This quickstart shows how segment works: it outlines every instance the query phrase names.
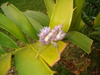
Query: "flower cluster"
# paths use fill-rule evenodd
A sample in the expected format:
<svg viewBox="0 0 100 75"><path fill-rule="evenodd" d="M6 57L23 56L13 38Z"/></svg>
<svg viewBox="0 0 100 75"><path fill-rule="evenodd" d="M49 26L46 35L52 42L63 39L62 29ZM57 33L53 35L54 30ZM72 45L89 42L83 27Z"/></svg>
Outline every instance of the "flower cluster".
<svg viewBox="0 0 100 75"><path fill-rule="evenodd" d="M38 33L39 39L39 41L42 42L42 45L50 43L53 43L55 47L55 43L54 42L61 40L65 37L66 33L64 33L63 29L62 31L62 26L64 25L61 24L59 25L54 27L54 29L50 29L50 27L43 27L45 28L41 29L41 33L39 35Z"/></svg>

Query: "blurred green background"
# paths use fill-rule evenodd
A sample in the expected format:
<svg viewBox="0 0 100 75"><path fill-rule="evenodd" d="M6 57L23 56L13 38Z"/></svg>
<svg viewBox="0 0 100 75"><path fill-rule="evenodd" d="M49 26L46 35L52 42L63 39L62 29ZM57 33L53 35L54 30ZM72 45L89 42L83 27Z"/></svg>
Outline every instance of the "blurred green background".
<svg viewBox="0 0 100 75"><path fill-rule="evenodd" d="M8 2L14 4L19 10L23 11L30 10L34 10L44 12L46 12L46 10L43 0L0 0L0 5L6 2Z"/></svg>

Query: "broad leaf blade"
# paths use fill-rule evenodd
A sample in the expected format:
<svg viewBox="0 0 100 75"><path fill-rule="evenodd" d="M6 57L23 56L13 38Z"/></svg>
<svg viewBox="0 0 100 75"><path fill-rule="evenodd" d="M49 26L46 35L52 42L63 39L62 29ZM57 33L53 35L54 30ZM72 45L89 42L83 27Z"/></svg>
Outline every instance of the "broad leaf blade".
<svg viewBox="0 0 100 75"><path fill-rule="evenodd" d="M14 48L18 48L17 44L10 38L6 35L1 32L0 33L0 45L6 47Z"/></svg>
<svg viewBox="0 0 100 75"><path fill-rule="evenodd" d="M6 75L9 70L11 66L11 54L10 53L5 55L1 57L0 58L0 75Z"/></svg>
<svg viewBox="0 0 100 75"><path fill-rule="evenodd" d="M43 26L41 24L32 18L26 15L26 16L31 23L35 30L39 33L40 31L41 28L42 30Z"/></svg>
<svg viewBox="0 0 100 75"><path fill-rule="evenodd" d="M44 0L44 2L46 6L48 15L50 16L48 17L51 17L54 7L54 0Z"/></svg>
<svg viewBox="0 0 100 75"><path fill-rule="evenodd" d="M41 43L39 42L35 43L32 45L34 49L38 51L40 48L40 56L51 66L52 66L60 59L60 55L62 51L63 51L66 46L66 44L64 42L60 41L58 43L57 41L58 48L54 47L52 44L48 45L45 45L41 47L40 46ZM58 51L58 52L57 53L57 51Z"/></svg>
<svg viewBox="0 0 100 75"><path fill-rule="evenodd" d="M11 19L14 23L20 27L21 30L22 28L22 31L32 38L36 40L38 40L38 38L35 30L32 26L31 24L23 13L17 9L14 5L10 4L11 5L7 5L7 3L4 4L3 3L1 7L7 17Z"/></svg>
<svg viewBox="0 0 100 75"><path fill-rule="evenodd" d="M94 26L92 27L96 28L94 27L99 27L100 25L100 13L99 13L96 18L94 22Z"/></svg>
<svg viewBox="0 0 100 75"><path fill-rule="evenodd" d="M19 75L53 75L52 71L51 71L41 58L36 58L36 54L33 48L28 46L20 49L18 49L20 50L16 52L15 57L15 64L17 68L18 72Z"/></svg>
<svg viewBox="0 0 100 75"><path fill-rule="evenodd" d="M48 26L49 24L49 17L46 15L40 12L28 10L25 12L24 13L24 14L34 19L40 23L40 24L44 26Z"/></svg>
<svg viewBox="0 0 100 75"><path fill-rule="evenodd" d="M81 48L87 53L90 53L91 51L90 47L91 47L93 40L92 40L86 36L80 33L75 31L70 31L72 32L68 32L66 38L71 41L71 42L75 44Z"/></svg>
<svg viewBox="0 0 100 75"><path fill-rule="evenodd" d="M0 45L0 54L5 54L5 52Z"/></svg>
<svg viewBox="0 0 100 75"><path fill-rule="evenodd" d="M29 43L26 37L22 31L21 32L20 28L17 27L12 21L2 14L0 14L0 27L1 27L6 30L12 34L17 38L22 41L26 43Z"/></svg>
<svg viewBox="0 0 100 75"><path fill-rule="evenodd" d="M64 1L60 0L57 0L56 4L51 17L49 26L52 28L54 28L54 26L61 24L63 24L63 29L66 33L69 29L72 18L73 12L73 0L62 0Z"/></svg>

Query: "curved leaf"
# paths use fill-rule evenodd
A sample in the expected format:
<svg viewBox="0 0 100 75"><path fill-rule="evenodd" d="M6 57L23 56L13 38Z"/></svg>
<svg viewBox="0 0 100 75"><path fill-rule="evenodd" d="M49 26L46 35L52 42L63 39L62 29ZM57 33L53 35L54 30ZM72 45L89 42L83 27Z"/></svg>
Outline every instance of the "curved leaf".
<svg viewBox="0 0 100 75"><path fill-rule="evenodd" d="M8 6L6 2L5 4L2 4L1 7L7 17L11 19L14 23L20 27L21 30L22 28L22 31L32 38L36 40L38 40L37 34L35 30L32 26L31 24L23 13L18 10L15 6L11 4L9 5Z"/></svg>
<svg viewBox="0 0 100 75"><path fill-rule="evenodd" d="M39 33L40 31L41 28L42 30L43 26L41 24L32 18L26 15L26 16L31 23L35 30Z"/></svg>
<svg viewBox="0 0 100 75"><path fill-rule="evenodd" d="M0 45L0 54L5 54L5 52Z"/></svg>
<svg viewBox="0 0 100 75"><path fill-rule="evenodd" d="M18 47L14 41L10 38L1 32L0 33L0 45L3 46L13 48L18 48Z"/></svg>
<svg viewBox="0 0 100 75"><path fill-rule="evenodd" d="M67 33L66 38L71 41L71 42L75 44L81 48L87 53L90 53L91 51L90 47L91 47L93 40L92 40L86 36L76 31L72 31Z"/></svg>
<svg viewBox="0 0 100 75"><path fill-rule="evenodd" d="M21 32L20 28L17 27L12 21L2 14L0 12L0 27L1 27L6 30L10 32L12 34L17 38L22 41L26 43L29 43L26 37L22 31Z"/></svg>
<svg viewBox="0 0 100 75"><path fill-rule="evenodd" d="M74 0L74 7L75 9L73 13L73 16L71 24L70 30L74 30L72 31L77 30L79 29L81 20L82 8L85 0L80 0L82 1L78 0Z"/></svg>
<svg viewBox="0 0 100 75"><path fill-rule="evenodd" d="M56 4L51 17L49 26L52 28L54 28L54 26L61 24L63 24L63 29L66 33L68 31L71 23L73 12L73 0L62 0L64 1L60 0L57 0Z"/></svg>
<svg viewBox="0 0 100 75"><path fill-rule="evenodd" d="M18 50L15 54L15 66L16 66L18 71L18 75L53 75L53 73L45 63L40 57L38 58L36 58L36 54L34 50L34 49L29 46L22 48Z"/></svg>
<svg viewBox="0 0 100 75"><path fill-rule="evenodd" d="M23 13L26 15L27 15L32 18L39 22L40 24L44 26L48 26L49 24L49 17L43 13L35 11L27 10L27 11Z"/></svg>
<svg viewBox="0 0 100 75"><path fill-rule="evenodd" d="M51 17L54 7L54 0L44 0L44 2L46 6L48 15L50 16L48 17Z"/></svg>
<svg viewBox="0 0 100 75"><path fill-rule="evenodd" d="M40 48L40 56L51 66L52 66L60 59L60 55L62 51L63 51L66 46L66 44L64 42L60 41L58 43L57 41L58 48L55 47L51 44L47 45L43 45L41 48L40 45L42 43L39 42L35 43L32 45L34 49L38 51Z"/></svg>
<svg viewBox="0 0 100 75"><path fill-rule="evenodd" d="M1 57L0 58L0 75L6 75L9 70L11 66L11 54L10 53L5 55Z"/></svg>

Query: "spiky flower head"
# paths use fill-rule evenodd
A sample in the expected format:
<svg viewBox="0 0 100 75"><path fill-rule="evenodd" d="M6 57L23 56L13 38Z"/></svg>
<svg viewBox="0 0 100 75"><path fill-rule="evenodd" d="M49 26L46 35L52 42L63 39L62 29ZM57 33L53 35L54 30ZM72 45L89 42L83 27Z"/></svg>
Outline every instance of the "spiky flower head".
<svg viewBox="0 0 100 75"><path fill-rule="evenodd" d="M62 29L63 25L61 24L59 25L54 27L54 29L50 29L50 27L44 27L44 28L39 31L41 31L39 35L38 33L39 39L39 41L43 43L41 44L46 44L55 42L61 40L65 37L66 33L64 33L64 31Z"/></svg>

